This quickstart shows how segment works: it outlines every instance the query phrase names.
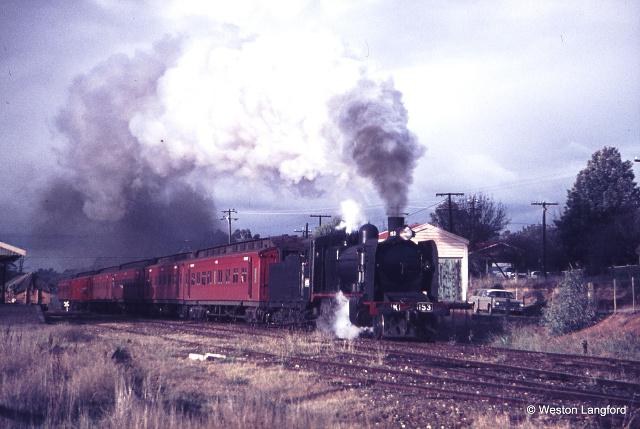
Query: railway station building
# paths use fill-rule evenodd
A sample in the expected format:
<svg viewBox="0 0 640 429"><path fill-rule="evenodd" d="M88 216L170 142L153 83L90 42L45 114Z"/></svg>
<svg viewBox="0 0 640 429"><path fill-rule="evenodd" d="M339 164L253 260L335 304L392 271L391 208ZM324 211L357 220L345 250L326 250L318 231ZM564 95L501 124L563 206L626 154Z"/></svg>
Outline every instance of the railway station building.
<svg viewBox="0 0 640 429"><path fill-rule="evenodd" d="M7 271L8 264L13 263L17 261L26 256L26 251L22 249L16 247L0 241L0 286L1 290L0 303L4 303L5 301Z"/></svg>

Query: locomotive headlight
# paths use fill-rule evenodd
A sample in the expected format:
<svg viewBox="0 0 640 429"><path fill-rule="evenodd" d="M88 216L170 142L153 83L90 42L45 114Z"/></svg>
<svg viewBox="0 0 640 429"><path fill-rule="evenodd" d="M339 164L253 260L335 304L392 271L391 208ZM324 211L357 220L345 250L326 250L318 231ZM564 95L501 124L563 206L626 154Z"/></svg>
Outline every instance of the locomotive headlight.
<svg viewBox="0 0 640 429"><path fill-rule="evenodd" d="M412 229L408 226L403 226L398 232L398 236L402 238L404 240L409 240L414 237L414 233Z"/></svg>

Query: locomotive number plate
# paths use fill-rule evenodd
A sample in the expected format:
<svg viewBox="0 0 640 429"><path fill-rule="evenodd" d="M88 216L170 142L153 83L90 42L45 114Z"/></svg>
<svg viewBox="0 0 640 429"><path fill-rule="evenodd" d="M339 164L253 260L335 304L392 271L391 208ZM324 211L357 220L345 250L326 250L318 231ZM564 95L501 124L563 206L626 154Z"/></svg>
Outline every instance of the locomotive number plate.
<svg viewBox="0 0 640 429"><path fill-rule="evenodd" d="M433 307L432 303L418 303L417 306L417 310L423 312L429 312L433 311Z"/></svg>

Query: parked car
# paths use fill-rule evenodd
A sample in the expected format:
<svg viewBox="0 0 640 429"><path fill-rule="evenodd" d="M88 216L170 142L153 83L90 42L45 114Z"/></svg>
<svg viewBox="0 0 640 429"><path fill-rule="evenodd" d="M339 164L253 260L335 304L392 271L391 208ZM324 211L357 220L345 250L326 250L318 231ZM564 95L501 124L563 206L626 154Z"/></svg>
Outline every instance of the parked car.
<svg viewBox="0 0 640 429"><path fill-rule="evenodd" d="M525 278L527 277L526 273L518 272L517 272L515 268L511 267L509 267L504 270L504 275L508 278Z"/></svg>
<svg viewBox="0 0 640 429"><path fill-rule="evenodd" d="M500 289L477 289L468 300L469 303L473 305L473 311L477 313L484 312L485 311L491 314L495 312L505 312L508 306L510 313L522 314L524 310L524 305L523 301L517 300L512 292Z"/></svg>

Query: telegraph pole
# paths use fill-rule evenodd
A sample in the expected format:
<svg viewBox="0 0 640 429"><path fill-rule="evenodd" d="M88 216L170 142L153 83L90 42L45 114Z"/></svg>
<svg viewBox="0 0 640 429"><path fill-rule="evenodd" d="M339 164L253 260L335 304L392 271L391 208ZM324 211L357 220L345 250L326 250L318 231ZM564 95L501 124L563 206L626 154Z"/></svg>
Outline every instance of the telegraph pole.
<svg viewBox="0 0 640 429"><path fill-rule="evenodd" d="M232 221L236 221L239 219L237 218L232 218L231 215L232 213L236 213L238 212L234 209L229 209L221 212L226 214L227 215L220 219L223 220L227 220L228 222L228 243L231 244L231 237L232 233L231 226Z"/></svg>
<svg viewBox="0 0 640 429"><path fill-rule="evenodd" d="M330 218L333 216L329 215L315 215L313 214L309 216L311 217L315 217L319 218L319 226L323 225L322 224L322 218Z"/></svg>
<svg viewBox="0 0 640 429"><path fill-rule="evenodd" d="M453 222L452 196L464 196L464 193L438 193L437 192L436 197L448 196L448 200L449 222L449 232L454 233Z"/></svg>
<svg viewBox="0 0 640 429"><path fill-rule="evenodd" d="M547 275L546 252L546 216L547 206L551 206L558 205L558 203L549 203L542 201L544 202L535 202L530 204L533 205L542 206L543 212L543 233L542 237L543 245L543 272L546 281Z"/></svg>
<svg viewBox="0 0 640 429"><path fill-rule="evenodd" d="M294 232L300 232L303 234L303 238L305 239L309 238L309 223L307 222L304 230L294 230Z"/></svg>

